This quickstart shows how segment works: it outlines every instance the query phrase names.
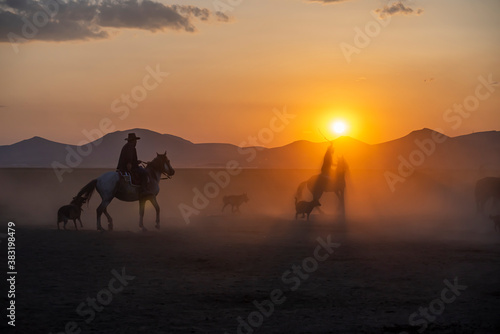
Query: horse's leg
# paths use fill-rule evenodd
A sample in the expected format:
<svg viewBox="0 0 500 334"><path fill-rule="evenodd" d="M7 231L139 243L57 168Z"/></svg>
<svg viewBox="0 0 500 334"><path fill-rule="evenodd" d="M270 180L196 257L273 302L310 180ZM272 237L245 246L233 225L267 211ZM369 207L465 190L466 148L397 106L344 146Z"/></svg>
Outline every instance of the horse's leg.
<svg viewBox="0 0 500 334"><path fill-rule="evenodd" d="M160 208L158 203L156 199L156 196L154 196L150 198L150 201L154 207L156 211L156 223L155 227L158 229L160 229Z"/></svg>
<svg viewBox="0 0 500 334"><path fill-rule="evenodd" d="M345 203L344 190L342 189L340 189L338 194L340 206L340 208L342 215L345 215Z"/></svg>
<svg viewBox="0 0 500 334"><path fill-rule="evenodd" d="M81 220L79 216L78 218L77 218L80 223L80 224L83 229L83 225Z"/></svg>
<svg viewBox="0 0 500 334"><path fill-rule="evenodd" d="M102 231L103 231L103 229L101 225L101 216L104 211L106 211L107 206L110 204L111 200L105 200L103 199L101 203L96 210L97 216L97 230Z"/></svg>
<svg viewBox="0 0 500 334"><path fill-rule="evenodd" d="M142 198L140 199L139 200L140 218L139 227L141 228L143 232L147 231L143 224L143 219L144 215L145 207L146 200Z"/></svg>
<svg viewBox="0 0 500 334"><path fill-rule="evenodd" d="M312 193L313 195L313 200L318 201L319 201L323 194L323 191L322 190L318 190Z"/></svg>
<svg viewBox="0 0 500 334"><path fill-rule="evenodd" d="M76 222L76 219L73 219L73 220L75 226L75 230L78 230Z"/></svg>
<svg viewBox="0 0 500 334"><path fill-rule="evenodd" d="M108 222L108 230L113 230L113 220L109 213L108 214L107 208L108 207L104 208L103 212L107 218Z"/></svg>
<svg viewBox="0 0 500 334"><path fill-rule="evenodd" d="M66 226L68 219L66 218L65 217L63 221L64 223L63 227L64 229L65 230L66 230Z"/></svg>

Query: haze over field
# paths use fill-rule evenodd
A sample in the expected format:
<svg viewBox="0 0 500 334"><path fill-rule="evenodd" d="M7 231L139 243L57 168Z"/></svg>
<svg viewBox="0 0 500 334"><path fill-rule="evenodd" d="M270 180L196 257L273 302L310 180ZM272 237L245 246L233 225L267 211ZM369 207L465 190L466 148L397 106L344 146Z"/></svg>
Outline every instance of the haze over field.
<svg viewBox="0 0 500 334"><path fill-rule="evenodd" d="M158 200L161 207L161 231L154 230L154 210L148 204L144 224L152 232L138 232L138 204L114 201L107 208L114 220L114 232L95 232L95 210L100 201L98 193L84 209L82 216L84 227L75 232L71 220L66 231L57 231L56 210L70 200L84 184L108 170L78 169L66 176L63 183L58 182L50 169L10 169L0 169L0 221L15 221L18 241L17 262L31 269L18 276L17 328L58 332L71 320L85 331L100 333L127 333L132 328L144 332L162 331L180 333L228 332L239 333L240 317L247 322L257 303L265 303L274 289L281 289L286 299L256 328L256 332L323 333L332 329L353 334L363 330L370 333L387 333L418 330L425 327L436 333L495 333L500 327L496 311L499 306L497 277L500 272L498 264L498 235L488 217L476 213L473 190L477 175L466 171L416 172L391 193L381 171L352 171L347 178L345 221L339 216L338 199L334 194L325 194L321 199L323 215L314 210L310 221L295 220L294 201L298 184L318 171L314 170L244 169L216 192L206 189L207 185L215 182L212 174L225 171L218 169L177 169L175 177L162 183ZM99 294L113 276L113 268L134 278L91 322L85 313L74 311L81 305L87 310L86 297ZM463 290L454 303L448 304L444 313L431 322L417 312L435 300L446 286L445 280L459 284ZM338 248L327 260L319 262L315 270L298 272L296 268L311 259L320 240L334 242ZM223 195L248 193L249 202L241 205L241 214L221 213ZM198 210L187 214L180 209L181 204ZM486 208L488 213L497 209L491 201ZM305 190L301 198L309 201L311 194Z"/></svg>

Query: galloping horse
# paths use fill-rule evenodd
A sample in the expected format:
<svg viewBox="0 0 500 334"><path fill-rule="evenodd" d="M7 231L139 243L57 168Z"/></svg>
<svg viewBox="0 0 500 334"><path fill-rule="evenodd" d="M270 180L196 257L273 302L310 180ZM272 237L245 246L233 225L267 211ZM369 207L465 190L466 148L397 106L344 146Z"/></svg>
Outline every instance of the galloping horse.
<svg viewBox="0 0 500 334"><path fill-rule="evenodd" d="M480 213L484 213L484 207L486 203L490 199L500 199L500 178L496 177L486 177L481 179L476 182L475 191L475 197L477 212Z"/></svg>
<svg viewBox="0 0 500 334"><path fill-rule="evenodd" d="M156 209L156 228L160 229L160 220L159 215L160 209L156 199L160 189L159 184L162 174L166 174L168 178L175 173L165 152L164 154L158 154L152 161L148 163L145 169L149 178L148 190L150 194L144 196L140 196L139 191L139 187L131 185L120 176L119 172L115 171L106 172L96 179L92 180L80 190L77 197L86 197L88 202L95 189L100 194L102 201L96 210L97 214L97 230L102 231L101 220L102 213L105 214L108 220L108 230L113 230L113 222L112 218L107 211L107 207L115 196L119 200L130 202L139 201L140 209L140 221L139 226L143 231L147 231L143 224L143 220L145 204L148 199Z"/></svg>
<svg viewBox="0 0 500 334"><path fill-rule="evenodd" d="M313 195L313 200L319 200L323 194L323 192L334 192L339 199L339 203L342 214L345 214L345 188L346 186L345 175L348 170L348 166L344 158L342 157L337 160L337 167L333 175L328 176L321 174L315 175L300 184L297 190L297 197L300 198L304 187L307 185L307 187Z"/></svg>

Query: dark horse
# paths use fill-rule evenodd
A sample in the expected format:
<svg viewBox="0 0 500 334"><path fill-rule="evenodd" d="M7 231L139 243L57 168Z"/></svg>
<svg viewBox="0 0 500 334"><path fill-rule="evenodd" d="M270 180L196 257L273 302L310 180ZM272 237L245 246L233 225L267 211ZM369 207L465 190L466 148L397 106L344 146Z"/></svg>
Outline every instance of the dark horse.
<svg viewBox="0 0 500 334"><path fill-rule="evenodd" d="M345 214L345 188L346 186L345 175L348 170L348 166L344 158L342 157L337 160L337 167L335 171L332 175L328 176L321 174L315 175L300 184L297 190L297 197L300 198L305 186L309 189L313 196L313 200L319 200L324 192L334 192L339 199L339 205L342 214Z"/></svg>
<svg viewBox="0 0 500 334"><path fill-rule="evenodd" d="M115 171L106 172L96 179L92 180L80 190L77 197L86 197L88 202L96 188L102 200L97 209L97 229L102 231L101 220L101 216L103 212L108 220L108 230L113 230L113 225L112 218L107 211L107 207L115 196L119 200L130 202L139 201L140 209L140 221L139 226L143 231L147 231L143 224L143 220L145 204L148 199L156 209L156 228L160 229L160 220L159 215L160 209L156 199L160 189L159 186L162 174L166 174L168 177L173 176L175 172L170 163L165 151L165 154L158 154L152 161L148 163L145 169L149 178L148 190L151 195L139 196L140 187L131 185L120 176L119 172Z"/></svg>
<svg viewBox="0 0 500 334"><path fill-rule="evenodd" d="M476 182L475 191L475 197L477 212L480 213L484 213L484 207L486 203L490 199L495 198L500 199L500 178L496 177L486 177L481 179Z"/></svg>

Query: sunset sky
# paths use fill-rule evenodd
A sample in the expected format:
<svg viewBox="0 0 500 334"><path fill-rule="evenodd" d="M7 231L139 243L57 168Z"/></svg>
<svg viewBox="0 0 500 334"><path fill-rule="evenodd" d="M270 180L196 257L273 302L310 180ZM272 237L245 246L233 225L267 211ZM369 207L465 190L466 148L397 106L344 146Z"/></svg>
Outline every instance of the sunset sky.
<svg viewBox="0 0 500 334"><path fill-rule="evenodd" d="M500 0L412 0L404 1L362 0L274 0L70 1L0 0L0 146L37 136L65 143L77 144L87 140L83 132L98 129L103 119L110 120L105 128L115 130L141 128L176 135L195 142L224 142L239 144L268 127L278 111L296 115L263 146L280 146L299 139L322 141L321 132L333 138L330 124L336 120L344 120L348 124L347 135L371 144L398 138L414 130L426 127L440 130L450 136L489 130L500 130L500 30ZM461 113L452 106L466 103ZM168 74L156 74L157 80L149 73L157 71Z"/></svg>

